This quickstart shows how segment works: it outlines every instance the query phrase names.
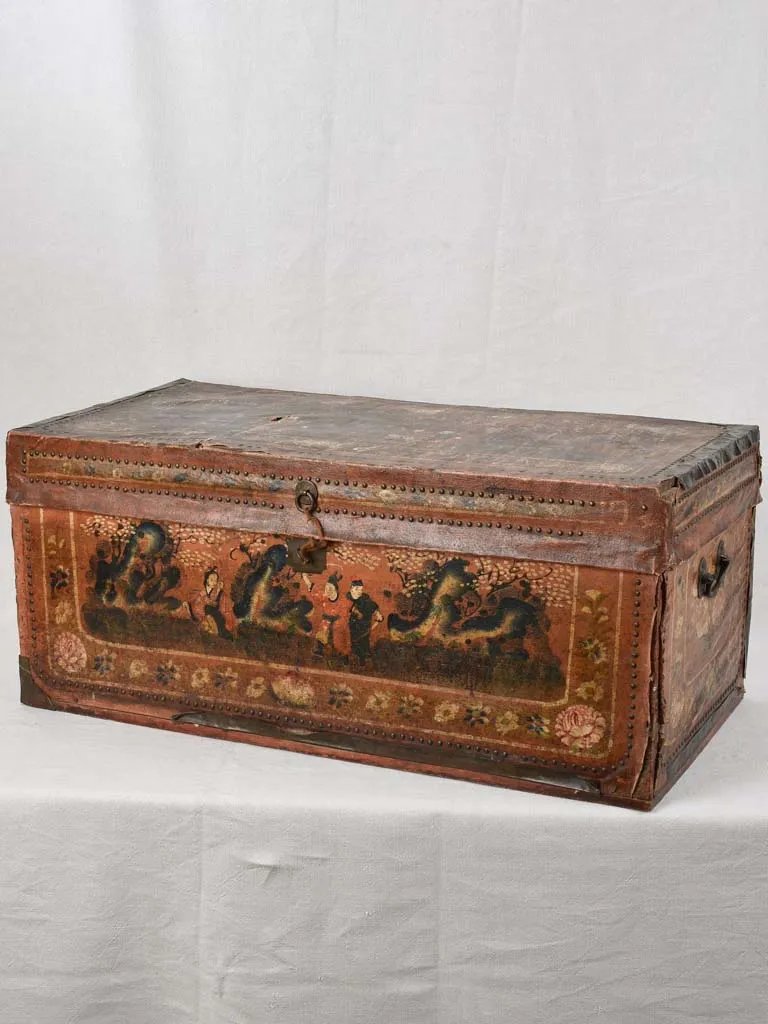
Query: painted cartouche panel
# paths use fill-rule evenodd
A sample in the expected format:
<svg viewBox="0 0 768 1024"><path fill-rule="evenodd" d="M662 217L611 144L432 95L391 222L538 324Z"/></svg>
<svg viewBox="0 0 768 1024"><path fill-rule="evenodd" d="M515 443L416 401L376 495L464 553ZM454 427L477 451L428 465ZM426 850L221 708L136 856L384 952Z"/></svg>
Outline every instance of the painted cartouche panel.
<svg viewBox="0 0 768 1024"><path fill-rule="evenodd" d="M68 683L105 691L163 694L169 700L211 699L240 706L286 707L323 721L387 723L432 735L483 737L485 743L594 758L606 756L612 741L623 579L619 572L555 564L348 543L329 544L325 572L305 575L289 567L285 538L216 528L39 509L39 541L44 555L48 669Z"/></svg>

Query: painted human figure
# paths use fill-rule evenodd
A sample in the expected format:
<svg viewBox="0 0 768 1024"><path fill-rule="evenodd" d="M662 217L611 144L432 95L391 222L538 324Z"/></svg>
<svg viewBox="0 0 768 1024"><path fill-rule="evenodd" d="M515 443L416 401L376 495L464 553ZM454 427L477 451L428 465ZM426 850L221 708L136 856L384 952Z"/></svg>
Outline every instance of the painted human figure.
<svg viewBox="0 0 768 1024"><path fill-rule="evenodd" d="M116 600L117 594L115 583L115 567L119 560L119 556L115 553L114 546L102 541L97 544L95 553L90 560L90 567L89 578L94 581L94 593L104 603L111 604Z"/></svg>
<svg viewBox="0 0 768 1024"><path fill-rule="evenodd" d="M370 635L372 630L383 618L378 606L372 598L364 592L364 586L362 580L353 580L350 585L350 590L347 596L350 600L349 619L349 630L352 655L361 666L371 659Z"/></svg>
<svg viewBox="0 0 768 1024"><path fill-rule="evenodd" d="M236 627L236 622L232 603L219 576L218 571L214 568L209 568L204 575L203 582L203 589L197 592L190 601L189 607L192 618L206 629L217 632L220 636L231 637Z"/></svg>
<svg viewBox="0 0 768 1024"><path fill-rule="evenodd" d="M340 578L335 574L328 578L324 586L323 599L321 610L321 621L316 636L315 654L323 656L331 655L335 650L334 637L335 626L340 617L340 611L338 606Z"/></svg>

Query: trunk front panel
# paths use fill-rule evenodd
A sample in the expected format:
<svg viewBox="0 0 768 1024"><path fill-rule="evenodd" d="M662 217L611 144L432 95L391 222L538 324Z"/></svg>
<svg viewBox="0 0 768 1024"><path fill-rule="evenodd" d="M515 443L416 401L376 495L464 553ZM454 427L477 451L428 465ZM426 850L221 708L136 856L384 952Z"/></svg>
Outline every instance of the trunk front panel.
<svg viewBox="0 0 768 1024"><path fill-rule="evenodd" d="M617 773L631 780L640 772L649 719L650 636L656 596L655 578L612 570L376 545L333 543L327 548L325 570L309 574L290 568L285 536L50 509L16 508L14 517L25 595L22 618L23 651L47 691L81 692L93 710L115 698L287 724L291 729L355 735L399 747L420 744L454 752L479 759L485 772L494 772L493 763L519 760L598 778Z"/></svg>

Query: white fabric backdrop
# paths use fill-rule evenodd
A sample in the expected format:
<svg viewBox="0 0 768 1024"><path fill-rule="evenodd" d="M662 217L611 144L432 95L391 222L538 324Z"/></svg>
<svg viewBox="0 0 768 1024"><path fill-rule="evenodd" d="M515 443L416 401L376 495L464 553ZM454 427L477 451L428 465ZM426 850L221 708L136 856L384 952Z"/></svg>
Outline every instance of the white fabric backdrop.
<svg viewBox="0 0 768 1024"><path fill-rule="evenodd" d="M5 0L0 11L0 407L5 428L184 376L228 382L424 399L766 423L768 296L768 6L760 0L583 0L229 0ZM565 1024L763 1023L768 1016L767 790L768 673L766 541L760 540L747 701L658 810L649 816L35 711L18 705L12 571L7 522L1 543L0 678L0 1024L224 1024L261 1021Z"/></svg>

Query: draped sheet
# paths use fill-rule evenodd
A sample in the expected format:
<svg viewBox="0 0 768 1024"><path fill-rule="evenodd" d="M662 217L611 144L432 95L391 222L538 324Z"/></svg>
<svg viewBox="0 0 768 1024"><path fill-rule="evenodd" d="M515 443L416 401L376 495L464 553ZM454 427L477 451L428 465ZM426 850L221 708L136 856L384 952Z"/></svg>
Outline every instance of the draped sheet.
<svg viewBox="0 0 768 1024"><path fill-rule="evenodd" d="M573 1024L602 1019L630 1024L679 1024L684 1021L760 1023L766 1018L768 934L765 735L768 731L768 701L748 699L663 803L650 814L514 792L33 709L17 705L11 685L14 637L3 635L3 731L0 758L0 1019L5 1024L193 1024L249 1024L253 1021L460 1024L470 1021Z"/></svg>

